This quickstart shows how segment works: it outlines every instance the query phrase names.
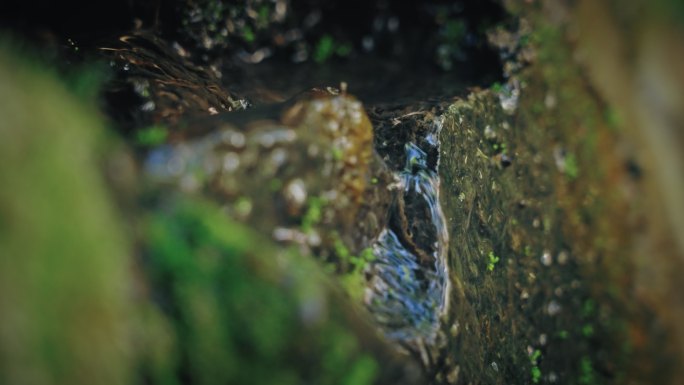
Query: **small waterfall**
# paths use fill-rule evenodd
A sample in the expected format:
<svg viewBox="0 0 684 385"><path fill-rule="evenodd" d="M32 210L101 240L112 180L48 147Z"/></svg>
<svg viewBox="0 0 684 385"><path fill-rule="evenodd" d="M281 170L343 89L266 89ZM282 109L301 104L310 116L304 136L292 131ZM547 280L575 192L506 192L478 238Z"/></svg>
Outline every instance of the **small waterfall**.
<svg viewBox="0 0 684 385"><path fill-rule="evenodd" d="M373 246L373 251L376 258L369 266L366 272L369 277L365 300L367 306L388 337L392 339L405 340L421 338L429 342L433 340L439 327L439 317L447 310L449 286L447 261L448 233L444 216L439 203L439 176L437 171L439 160L431 166L428 161L428 150L439 152L438 136L443 122L438 118L432 123L432 130L419 142L423 149L413 142L406 143L404 148L406 159L404 169L397 174L401 191L399 199L404 201L393 210L402 210L401 216L406 222L406 231L411 239L411 247L402 241L397 229L389 227L384 229Z"/></svg>

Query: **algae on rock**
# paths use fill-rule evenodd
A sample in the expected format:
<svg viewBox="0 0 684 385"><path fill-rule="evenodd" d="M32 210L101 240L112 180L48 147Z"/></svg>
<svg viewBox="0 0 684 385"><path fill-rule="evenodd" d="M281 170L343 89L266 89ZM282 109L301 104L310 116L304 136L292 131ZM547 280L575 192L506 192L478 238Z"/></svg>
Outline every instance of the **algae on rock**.
<svg viewBox="0 0 684 385"><path fill-rule="evenodd" d="M0 43L0 181L0 314L0 382L11 384L27 383L42 384L130 384L132 356L130 340L132 309L130 298L133 283L129 274L129 248L101 171L98 166L106 134L96 115L81 105L54 76L33 62L16 57L4 43Z"/></svg>

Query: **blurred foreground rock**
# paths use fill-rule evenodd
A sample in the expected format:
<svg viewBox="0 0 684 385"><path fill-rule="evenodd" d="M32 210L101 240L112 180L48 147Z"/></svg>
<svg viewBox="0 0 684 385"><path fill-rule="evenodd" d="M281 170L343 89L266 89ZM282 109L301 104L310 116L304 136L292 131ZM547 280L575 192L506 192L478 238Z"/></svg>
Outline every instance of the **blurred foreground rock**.
<svg viewBox="0 0 684 385"><path fill-rule="evenodd" d="M320 266L300 256L296 249L278 247L268 239L227 218L216 204L172 194L155 195L149 210L126 214L132 230L125 231L122 215L114 215L113 199L107 191L102 164L120 151L104 145L105 134L98 119L49 74L41 74L41 66L15 56L4 46L0 67L2 116L12 116L0 125L0 174L4 186L0 195L2 226L0 261L0 312L0 378L2 383L65 384L197 383L212 384L239 383L269 383L316 384L417 383L421 370L404 362L382 342L365 320L320 271Z"/></svg>

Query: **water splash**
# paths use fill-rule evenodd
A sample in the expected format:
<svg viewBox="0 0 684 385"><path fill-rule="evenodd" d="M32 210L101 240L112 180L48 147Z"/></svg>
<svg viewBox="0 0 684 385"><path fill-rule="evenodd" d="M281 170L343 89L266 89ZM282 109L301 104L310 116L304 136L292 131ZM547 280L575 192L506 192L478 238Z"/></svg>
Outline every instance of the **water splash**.
<svg viewBox="0 0 684 385"><path fill-rule="evenodd" d="M421 338L427 341L433 341L439 326L439 318L446 311L449 291L448 268L446 262L448 235L445 219L439 204L439 177L437 172L439 159L433 165L429 165L427 152L438 151L438 135L443 122L437 118L433 123L431 131L421 140L422 150L417 144L410 142L405 145L406 162L403 170L397 174L404 204L398 209L403 210L414 247L410 247L401 241L396 229L385 228L373 246L373 251L376 258L367 271L369 278L365 301L367 306L388 337L392 339L407 340Z"/></svg>

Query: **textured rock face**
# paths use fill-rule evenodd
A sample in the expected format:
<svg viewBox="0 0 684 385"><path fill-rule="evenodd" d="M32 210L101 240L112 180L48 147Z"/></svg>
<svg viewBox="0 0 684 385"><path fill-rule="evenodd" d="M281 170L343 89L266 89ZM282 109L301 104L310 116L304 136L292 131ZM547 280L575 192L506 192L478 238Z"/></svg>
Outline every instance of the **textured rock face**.
<svg viewBox="0 0 684 385"><path fill-rule="evenodd" d="M253 225L281 241L296 241L307 247L318 247L333 230L352 246L354 253L368 246L368 241L374 238L386 221L382 208L390 205L380 196L388 194L389 175L383 176L384 165L374 155L372 145L372 127L360 102L348 95L312 95L293 102L234 115L223 115L191 123L185 129L191 133L198 124L207 134L162 146L151 151L145 162L145 169L153 181L175 187L184 192L208 194L226 207L226 213ZM311 210L318 211L312 219Z"/></svg>

